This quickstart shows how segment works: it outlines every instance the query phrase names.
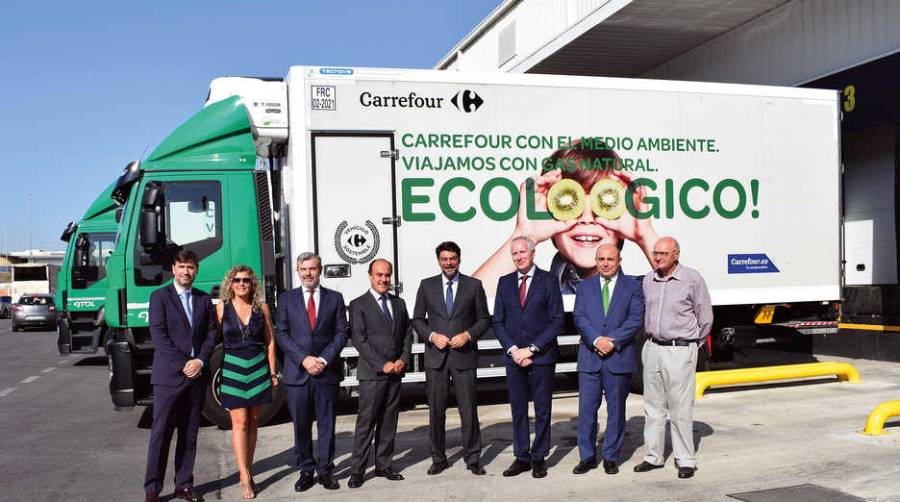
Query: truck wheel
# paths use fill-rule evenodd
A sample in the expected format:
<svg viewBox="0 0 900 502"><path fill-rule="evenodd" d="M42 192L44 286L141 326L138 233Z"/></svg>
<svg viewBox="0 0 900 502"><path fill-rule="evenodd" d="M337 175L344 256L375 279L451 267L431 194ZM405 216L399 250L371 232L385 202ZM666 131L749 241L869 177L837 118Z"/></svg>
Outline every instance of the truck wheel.
<svg viewBox="0 0 900 502"><path fill-rule="evenodd" d="M220 344L215 348L210 360L210 370L212 377L212 381L207 390L202 413L207 420L222 429L228 431L231 427L231 420L228 410L222 407L219 395L219 390L221 382L221 374L224 358L224 347ZM284 401L286 391L282 383L272 390L272 402L263 406L259 418L259 424L263 425L273 418L279 411ZM281 360L276 360L276 368L281 371Z"/></svg>

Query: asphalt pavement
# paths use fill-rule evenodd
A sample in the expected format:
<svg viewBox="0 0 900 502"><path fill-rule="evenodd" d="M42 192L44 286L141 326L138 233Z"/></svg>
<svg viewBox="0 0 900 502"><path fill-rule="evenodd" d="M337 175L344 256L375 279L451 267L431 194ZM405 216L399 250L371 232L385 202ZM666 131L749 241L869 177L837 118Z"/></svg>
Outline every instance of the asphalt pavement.
<svg viewBox="0 0 900 502"><path fill-rule="evenodd" d="M889 422L890 435L871 437L859 434L871 409L881 401L900 399L900 364L826 357L818 358L854 363L864 381L855 385L830 379L714 390L696 404L694 429L700 468L692 480L678 480L670 457L665 468L638 475L631 468L642 460L642 396L630 395L627 407L627 431L619 475L606 475L600 468L580 477L570 473L577 461L577 391L561 382L554 398L549 477L535 480L526 474L506 479L499 474L513 461L509 409L501 393L485 394L480 410L487 476L475 477L465 470L459 447L459 421L454 409L448 412L448 440L451 468L438 476L428 476L429 457L427 411L415 391L407 399L408 407L401 415L394 462L407 479L399 483L370 477L361 489L351 490L346 486L354 421L353 402L345 403L338 421L336 472L342 488L330 493L318 486L300 495L292 490L298 474L290 465L293 429L284 415L261 429L254 470L261 500L462 500L498 500L735 501L729 494L808 484L842 492L846 500L900 501L900 420ZM55 332L11 333L8 320L1 320L0 333L0 501L122 501L143 499L142 485L149 428L147 408L114 412L108 394L108 373L104 356L58 356ZM194 485L209 500L239 500L238 480L230 447L230 433L209 425L201 428ZM172 490L170 459L166 494ZM601 434L606 415L601 413Z"/></svg>

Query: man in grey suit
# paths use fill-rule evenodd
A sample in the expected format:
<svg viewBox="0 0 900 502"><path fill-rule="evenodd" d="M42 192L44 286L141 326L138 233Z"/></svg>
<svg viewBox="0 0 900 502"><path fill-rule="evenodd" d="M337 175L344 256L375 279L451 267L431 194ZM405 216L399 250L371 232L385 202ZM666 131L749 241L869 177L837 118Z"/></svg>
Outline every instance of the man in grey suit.
<svg viewBox="0 0 900 502"><path fill-rule="evenodd" d="M426 343L425 356L426 380L429 415L432 464L428 470L428 475L437 475L448 467L445 449L445 423L450 384L452 380L461 421L465 463L469 471L476 475L487 474L480 463L481 445L480 429L477 411L476 372L478 357L477 342L490 326L491 318L487 309L485 292L479 280L459 273L460 249L456 243L449 241L437 245L436 254L442 273L422 280L418 290L412 324L414 329Z"/></svg>
<svg viewBox="0 0 900 502"><path fill-rule="evenodd" d="M399 402L402 376L410 362L412 330L404 300L388 292L391 286L392 264L385 259L376 259L369 264L370 289L350 303L351 333L353 344L359 353L357 376L359 383L359 403L351 462L351 474L348 484L349 488L359 488L364 482L364 473L374 439L375 446L375 475L394 481L404 480L403 476L392 468L392 460L399 409Z"/></svg>

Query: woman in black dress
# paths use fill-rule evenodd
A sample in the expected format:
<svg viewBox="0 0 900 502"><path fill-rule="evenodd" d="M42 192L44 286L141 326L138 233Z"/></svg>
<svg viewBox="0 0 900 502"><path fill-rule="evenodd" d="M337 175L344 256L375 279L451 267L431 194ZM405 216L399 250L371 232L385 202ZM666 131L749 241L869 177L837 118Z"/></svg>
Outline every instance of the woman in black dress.
<svg viewBox="0 0 900 502"><path fill-rule="evenodd" d="M242 498L254 499L256 490L251 471L256 443L259 414L263 404L271 402L271 388L279 383L276 377L275 348L270 312L267 305L261 301L261 292L256 274L250 267L236 264L226 275L221 285L221 300L216 308L222 335L225 353L221 377L220 396L221 404L229 410L232 423L232 444L239 472Z"/></svg>

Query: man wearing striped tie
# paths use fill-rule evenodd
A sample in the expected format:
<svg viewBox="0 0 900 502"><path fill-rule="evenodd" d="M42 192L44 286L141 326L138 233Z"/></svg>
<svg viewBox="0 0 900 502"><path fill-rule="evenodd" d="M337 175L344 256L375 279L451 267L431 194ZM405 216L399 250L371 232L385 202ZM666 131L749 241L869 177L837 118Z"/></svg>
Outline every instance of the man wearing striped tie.
<svg viewBox="0 0 900 502"><path fill-rule="evenodd" d="M603 244L596 251L596 275L578 283L573 318L581 338L578 356L579 394L578 443L580 460L572 472L583 475L598 466L596 455L598 409L605 394L607 402L607 420L602 449L603 466L606 474L617 474L617 457L623 442L625 430L625 404L629 392L631 375L636 369L634 337L643 324L644 302L641 284L621 272L621 259L618 248L611 244Z"/></svg>

